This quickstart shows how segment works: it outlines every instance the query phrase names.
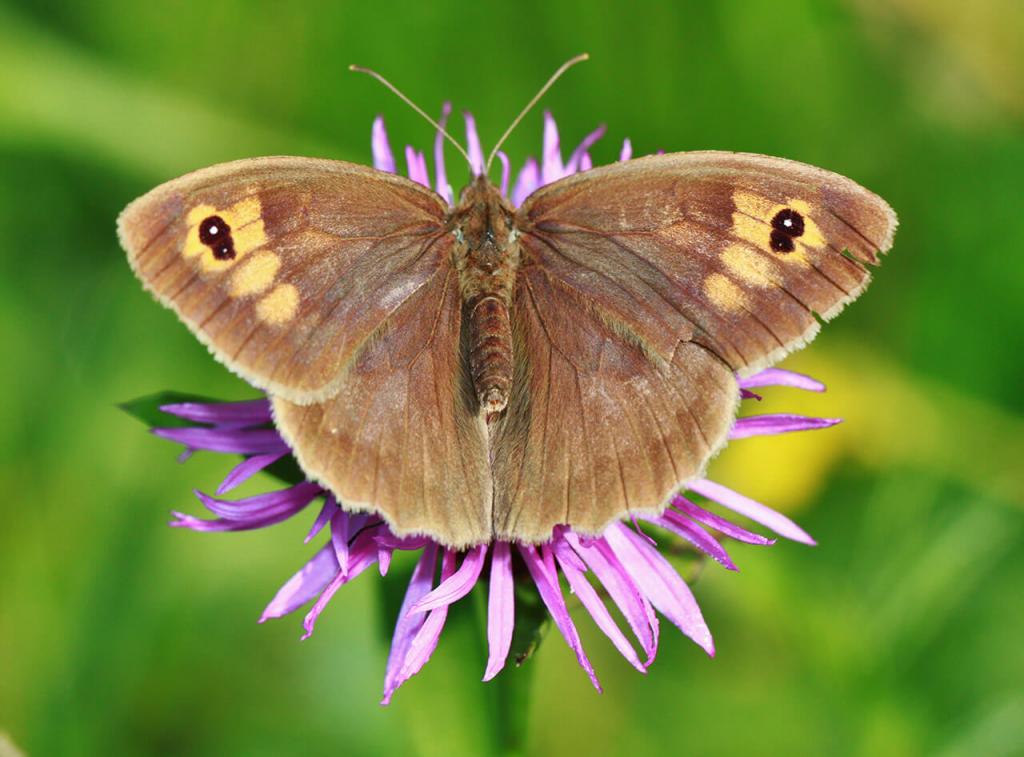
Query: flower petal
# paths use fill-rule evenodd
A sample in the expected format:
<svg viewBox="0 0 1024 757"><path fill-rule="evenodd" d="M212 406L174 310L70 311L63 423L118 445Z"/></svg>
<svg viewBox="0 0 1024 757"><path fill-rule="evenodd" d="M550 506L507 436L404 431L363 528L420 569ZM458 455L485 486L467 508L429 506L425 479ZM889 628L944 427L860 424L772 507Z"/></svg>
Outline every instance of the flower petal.
<svg viewBox="0 0 1024 757"><path fill-rule="evenodd" d="M564 168L565 174L571 174L583 170L588 170L583 168L583 161L589 150L606 132L607 128L603 123L596 129L584 137L579 146L574 150Z"/></svg>
<svg viewBox="0 0 1024 757"><path fill-rule="evenodd" d="M579 665L585 670L596 690L601 691L600 685L593 668L583 649L580 638L568 612L558 581L557 574L550 571L533 545L519 545L518 549L524 560L541 597L561 634L575 654ZM542 553L548 547L542 546Z"/></svg>
<svg viewBox="0 0 1024 757"><path fill-rule="evenodd" d="M453 191L447 179L443 149L445 138L439 130L435 136L434 147L434 153L436 184L436 190L449 204L453 204ZM446 128L448 119L452 110L451 102L445 102L442 107L441 115L438 123L442 128Z"/></svg>
<svg viewBox="0 0 1024 757"><path fill-rule="evenodd" d="M747 530L698 506L688 499L677 494L672 501L672 506L679 510L691 519L709 526L714 529L735 540L746 543L758 545L769 545L774 544L775 540Z"/></svg>
<svg viewBox="0 0 1024 757"><path fill-rule="evenodd" d="M406 146L405 152L408 174L410 179L427 187L430 188L430 181L424 154L415 150L410 146Z"/></svg>
<svg viewBox="0 0 1024 757"><path fill-rule="evenodd" d="M562 178L565 174L561 156L557 125L550 111L544 111L544 130L541 175L541 185L545 185Z"/></svg>
<svg viewBox="0 0 1024 757"><path fill-rule="evenodd" d="M432 655L437 645L447 617L448 606L444 605L429 612L421 626L410 641L400 668L391 687L386 687L382 704L388 704L395 690L407 680L420 671ZM442 561L441 582L447 580L455 570L455 551L445 550Z"/></svg>
<svg viewBox="0 0 1024 757"><path fill-rule="evenodd" d="M698 525L672 510L666 510L661 516L655 517L645 516L645 519L679 536L688 541L696 548L724 566L726 569L734 571L739 570L720 543Z"/></svg>
<svg viewBox="0 0 1024 757"><path fill-rule="evenodd" d="M344 573L339 570L333 579L322 592L314 605L306 615L303 622L305 632L302 636L303 641L312 635L316 621L335 593L339 588L359 575L377 560L377 551L374 543L370 536L357 538L351 549L348 573Z"/></svg>
<svg viewBox="0 0 1024 757"><path fill-rule="evenodd" d="M512 193L512 201L514 206L517 207L531 194L541 185L540 170L537 161L532 158L528 158L518 175Z"/></svg>
<svg viewBox="0 0 1024 757"><path fill-rule="evenodd" d="M216 494L225 494L243 483L260 471L276 462L285 456L286 452L277 452L251 456L244 460L231 470L216 490Z"/></svg>
<svg viewBox="0 0 1024 757"><path fill-rule="evenodd" d="M468 111L463 113L466 127L467 145L471 170L475 176L483 174L485 169L483 153L474 117Z"/></svg>
<svg viewBox="0 0 1024 757"><path fill-rule="evenodd" d="M657 650L659 630L659 623L652 606L615 555L603 540L588 540L586 544L576 533L565 532L562 537L584 561L608 593L626 619L647 656L645 667L653 662Z"/></svg>
<svg viewBox="0 0 1024 757"><path fill-rule="evenodd" d="M623 657L640 672L646 673L646 669L639 659L631 644L619 628L604 604L584 574L577 566L580 560L565 540L555 539L552 543L553 552L573 592L601 630L610 640Z"/></svg>
<svg viewBox="0 0 1024 757"><path fill-rule="evenodd" d="M420 599L408 612L415 613L422 613L435 608L449 605L460 599L470 592L478 579L484 564L487 552L487 545L480 545L467 552L459 568L450 578L443 582L426 596Z"/></svg>
<svg viewBox="0 0 1024 757"><path fill-rule="evenodd" d="M739 384L741 388L747 389L765 386L787 386L817 392L824 392L826 388L824 384L806 375L777 368L768 368L748 377L739 379Z"/></svg>
<svg viewBox="0 0 1024 757"><path fill-rule="evenodd" d="M687 488L770 529L782 536L791 540L815 546L815 540L789 518L754 500L719 484L706 479L699 479L688 483Z"/></svg>
<svg viewBox="0 0 1024 757"><path fill-rule="evenodd" d="M223 402L201 403L195 402L173 403L160 406L161 411L184 419L207 424L236 424L261 425L272 421L269 400L263 399L236 402Z"/></svg>
<svg viewBox="0 0 1024 757"><path fill-rule="evenodd" d="M494 544L491 554L491 562L488 598L488 659L483 681L489 681L504 668L511 645L514 628L514 584L512 571L511 548L509 542L499 541Z"/></svg>
<svg viewBox="0 0 1024 757"><path fill-rule="evenodd" d="M502 171L500 185L500 192L504 197L508 197L510 174L510 162L508 157L504 152L499 150L496 154L502 165Z"/></svg>
<svg viewBox="0 0 1024 757"><path fill-rule="evenodd" d="M296 512L306 506L315 498L323 493L323 489L317 484L306 481L284 489L269 492L233 501L214 498L197 490L195 494L210 511L225 519L239 519L257 517L263 514L275 513L280 510L289 510Z"/></svg>
<svg viewBox="0 0 1024 757"><path fill-rule="evenodd" d="M383 704L387 704L391 695L401 683L397 678L407 654L412 640L427 618L422 615L412 615L408 612L412 605L431 590L436 569L437 545L429 544L425 548L412 574L397 620L386 666Z"/></svg>
<svg viewBox="0 0 1024 757"><path fill-rule="evenodd" d="M604 539L623 564L633 579L656 608L710 655L715 655L712 637L694 597L686 583L661 553L621 523L615 523L604 533Z"/></svg>
<svg viewBox="0 0 1024 757"><path fill-rule="evenodd" d="M371 143L372 143L373 168L391 173L396 173L396 163L389 142L384 123L383 117L378 115L373 122Z"/></svg>
<svg viewBox="0 0 1024 757"><path fill-rule="evenodd" d="M323 591L337 573L339 568L329 541L295 574L280 588L263 612L259 620L260 624L271 618L281 617L294 611Z"/></svg>
<svg viewBox="0 0 1024 757"><path fill-rule="evenodd" d="M328 495L325 499L324 503L315 521L304 539L304 543L309 543L322 529L330 520L336 510L339 509L333 495Z"/></svg>
<svg viewBox="0 0 1024 757"><path fill-rule="evenodd" d="M623 142L619 157L619 161L625 161L631 159L632 155L632 145L630 139L626 138Z"/></svg>
<svg viewBox="0 0 1024 757"><path fill-rule="evenodd" d="M287 445L275 429L250 429L185 427L183 428L152 428L152 433L159 437L180 443L190 448L226 453L245 454L250 455L289 452Z"/></svg>
<svg viewBox="0 0 1024 757"><path fill-rule="evenodd" d="M833 418L820 418L789 414L766 414L764 415L748 416L737 420L729 434L729 439L733 440L764 435L773 435L791 432L827 428L841 423L843 419Z"/></svg>

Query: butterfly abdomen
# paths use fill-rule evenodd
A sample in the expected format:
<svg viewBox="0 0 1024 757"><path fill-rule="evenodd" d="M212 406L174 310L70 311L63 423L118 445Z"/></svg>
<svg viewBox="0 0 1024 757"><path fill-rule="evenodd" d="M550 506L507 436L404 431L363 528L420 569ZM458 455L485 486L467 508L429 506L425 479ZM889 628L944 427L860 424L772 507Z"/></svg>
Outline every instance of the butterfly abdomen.
<svg viewBox="0 0 1024 757"><path fill-rule="evenodd" d="M468 360L475 393L480 405L480 412L487 416L502 411L507 404L512 382L513 362L510 310L511 294L519 264L519 248L511 222L513 211L497 189L481 176L463 192L462 201L452 214L452 227L457 240L453 253L463 304L463 327L467 329Z"/></svg>

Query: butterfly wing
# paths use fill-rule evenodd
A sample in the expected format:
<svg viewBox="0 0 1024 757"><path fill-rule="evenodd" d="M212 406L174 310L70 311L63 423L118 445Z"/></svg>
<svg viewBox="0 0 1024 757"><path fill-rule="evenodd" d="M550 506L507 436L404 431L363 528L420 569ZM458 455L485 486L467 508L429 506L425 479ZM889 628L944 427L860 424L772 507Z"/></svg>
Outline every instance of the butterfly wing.
<svg viewBox="0 0 1024 757"><path fill-rule="evenodd" d="M491 482L485 428L460 347L461 303L455 271L451 269L439 271L397 310L346 371L336 396L324 402L302 406L280 399L273 400L276 424L293 448L303 470L341 497L349 508L379 511L399 535L427 533L452 546L466 546L491 539Z"/></svg>
<svg viewBox="0 0 1024 757"><path fill-rule="evenodd" d="M260 158L214 166L168 182L130 204L119 218L119 234L131 265L146 287L165 305L171 307L218 359L255 386L296 402L308 402L334 395L342 369L380 325L443 266L448 266L451 238L443 232L446 207L439 195L407 179L349 163L301 158Z"/></svg>
<svg viewBox="0 0 1024 757"><path fill-rule="evenodd" d="M789 160L736 153L696 152L654 156L610 165L569 177L539 190L525 201L517 216L525 259L542 265L549 274L641 340L645 348L667 360L681 340L705 345L743 375L758 371L814 337L821 319L831 318L866 287L870 276L865 264L875 265L890 246L897 219L886 202L845 177Z"/></svg>
<svg viewBox="0 0 1024 757"><path fill-rule="evenodd" d="M427 531L467 542L485 540L490 532L491 487L485 436L460 357L460 306L455 272L450 261L453 238L444 228L447 207L435 193L404 178L347 163L299 158L262 158L217 166L168 182L131 204L119 219L120 236L134 270L161 302L173 309L223 363L272 395L276 422L307 476L322 482L350 507L380 511L400 533ZM223 254L224 230L229 228L231 257Z"/></svg>
<svg viewBox="0 0 1024 757"><path fill-rule="evenodd" d="M659 510L678 487L698 474L726 440L739 394L733 372L752 373L814 337L820 318L829 318L862 291L870 278L864 263L874 264L891 243L896 218L885 202L844 177L786 160L730 153L690 153L650 157L593 169L539 189L519 209L517 218L523 262L515 297L517 376L509 405L493 436L496 533L543 540L559 522L591 534L630 512Z"/></svg>
<svg viewBox="0 0 1024 757"><path fill-rule="evenodd" d="M612 520L633 512L658 510L679 483L698 474L708 458L720 447L732 423L739 392L732 372L717 356L696 343L679 341L669 361L648 355L637 340L596 313L586 298L562 285L540 266L528 266L521 272L515 293L513 335L516 366L512 393L504 416L496 422L491 436L494 485L494 528L497 538L543 541L550 538L553 526L565 523L582 533L599 533Z"/></svg>

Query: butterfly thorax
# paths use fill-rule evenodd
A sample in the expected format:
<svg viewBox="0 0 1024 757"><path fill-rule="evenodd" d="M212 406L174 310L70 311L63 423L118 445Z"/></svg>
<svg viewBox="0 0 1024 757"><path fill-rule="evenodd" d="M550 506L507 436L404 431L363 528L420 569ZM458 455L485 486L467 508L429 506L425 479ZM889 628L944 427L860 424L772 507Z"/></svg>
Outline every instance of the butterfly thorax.
<svg viewBox="0 0 1024 757"><path fill-rule="evenodd" d="M482 412L489 418L505 408L511 387L513 365L510 308L512 292L520 257L517 235L513 226L514 210L498 189L482 175L463 191L461 200L450 216L449 227L457 239L453 249L454 264L458 274L462 301L463 327L468 330L468 359L475 392Z"/></svg>

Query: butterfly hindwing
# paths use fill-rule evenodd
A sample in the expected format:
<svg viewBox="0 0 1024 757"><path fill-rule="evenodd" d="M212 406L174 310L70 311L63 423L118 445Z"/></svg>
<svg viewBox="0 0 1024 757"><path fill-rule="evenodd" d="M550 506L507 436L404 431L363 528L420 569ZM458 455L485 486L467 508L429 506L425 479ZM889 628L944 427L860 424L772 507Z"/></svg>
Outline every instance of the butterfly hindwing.
<svg viewBox="0 0 1024 757"><path fill-rule="evenodd" d="M429 533L449 545L464 546L490 540L491 533L491 476L488 463L486 431L460 350L460 299L455 272L450 269L439 271L400 307L347 368L335 397L320 403L302 406L274 398L275 421L306 473L332 490L349 508L371 510L384 516L397 535Z"/></svg>
<svg viewBox="0 0 1024 757"><path fill-rule="evenodd" d="M450 237L442 231L446 207L438 195L407 179L349 163L301 158L261 158L213 166L164 184L129 205L119 219L120 238L135 272L160 301L172 308L220 360L252 384L293 401L307 402L333 395L341 369L389 315L449 262Z"/></svg>
<svg viewBox="0 0 1024 757"><path fill-rule="evenodd" d="M567 289L538 265L521 270L514 298L516 373L506 414L496 423L491 438L494 481L494 527L497 538L542 541L550 537L553 526L565 523L582 533L598 533L611 521L634 512L658 512L680 483L699 474L710 456L722 446L734 417L739 391L731 370L710 351L692 342L679 341L668 361L645 353L643 348L604 320L577 292Z"/></svg>
<svg viewBox="0 0 1024 757"><path fill-rule="evenodd" d="M549 274L635 336L648 350L668 359L679 340L690 340L715 352L735 370L748 374L767 366L815 336L819 317L828 319L862 291L870 278L865 264L873 265L890 246L896 218L885 201L842 176L792 161L737 153L696 152L655 156L604 166L541 188L525 201L517 216L524 261L541 265Z"/></svg>

